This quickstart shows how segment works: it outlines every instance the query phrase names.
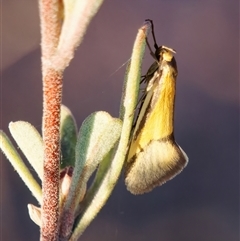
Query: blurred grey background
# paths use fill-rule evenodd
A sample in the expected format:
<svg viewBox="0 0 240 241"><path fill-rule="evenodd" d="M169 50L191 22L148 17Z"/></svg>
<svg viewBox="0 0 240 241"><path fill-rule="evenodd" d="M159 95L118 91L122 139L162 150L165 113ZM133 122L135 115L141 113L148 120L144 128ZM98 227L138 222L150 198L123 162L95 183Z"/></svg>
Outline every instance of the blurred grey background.
<svg viewBox="0 0 240 241"><path fill-rule="evenodd" d="M175 122L175 135L177 141L190 157L189 165L179 176L148 194L140 196L133 196L126 190L122 175L108 202L97 217L88 228L81 239L86 241L103 240L147 241L151 240L170 241L239 241L239 30L239 0L204 0L200 1L188 0L140 0L136 1L120 0L106 0L89 27L83 43L77 50L75 57L65 72L64 80L63 103L71 109L76 118L78 126L92 111L105 110L114 116L118 116L125 67L115 72L122 64L130 58L133 43L139 28L147 17L154 21L157 40L159 45L165 45L176 49L179 74L177 81L177 92ZM1 59L0 104L1 112L1 129L8 133L8 125L10 121L24 120L31 123L41 132L42 94L38 2L29 0L3 0L2 4ZM39 240L39 228L28 218L27 203L38 204L35 200L8 161L1 154L0 236L2 240ZM153 61L147 49L143 69L144 74Z"/></svg>

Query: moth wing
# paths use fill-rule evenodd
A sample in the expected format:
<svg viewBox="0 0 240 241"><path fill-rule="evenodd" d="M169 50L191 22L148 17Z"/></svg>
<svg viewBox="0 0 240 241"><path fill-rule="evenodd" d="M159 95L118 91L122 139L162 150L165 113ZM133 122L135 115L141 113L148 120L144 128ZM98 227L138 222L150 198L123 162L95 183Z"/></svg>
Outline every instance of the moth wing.
<svg viewBox="0 0 240 241"><path fill-rule="evenodd" d="M175 142L171 140L161 141L153 140L140 152L136 155L127 163L126 168L126 176L125 181L127 188L131 193L136 194L142 194L151 191L154 187L159 186L165 183L166 181L171 179L181 172L188 162L188 158L185 152Z"/></svg>

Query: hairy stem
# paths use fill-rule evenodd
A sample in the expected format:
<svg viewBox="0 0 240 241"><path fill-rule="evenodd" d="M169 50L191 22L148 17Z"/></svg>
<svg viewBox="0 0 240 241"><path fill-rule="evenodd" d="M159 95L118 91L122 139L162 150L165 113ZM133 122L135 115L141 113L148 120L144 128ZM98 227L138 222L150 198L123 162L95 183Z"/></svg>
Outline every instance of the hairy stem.
<svg viewBox="0 0 240 241"><path fill-rule="evenodd" d="M41 241L54 241L58 239L58 231L59 209L59 177L60 155L60 111L62 91L62 75L63 74L51 69L46 72L43 83L44 102L43 109L43 131L44 153L44 164L43 187L42 185L43 193L42 217L41 234Z"/></svg>
<svg viewBox="0 0 240 241"><path fill-rule="evenodd" d="M57 71L52 65L51 59L55 52L59 41L59 36L61 31L62 23L61 14L63 6L61 1L57 0L39 0L41 31L42 70L43 84L43 131L44 157L43 168L44 170L42 186L43 196L42 213L41 236L40 241L58 241L59 211L59 177L60 155L60 112L62 92L62 71Z"/></svg>

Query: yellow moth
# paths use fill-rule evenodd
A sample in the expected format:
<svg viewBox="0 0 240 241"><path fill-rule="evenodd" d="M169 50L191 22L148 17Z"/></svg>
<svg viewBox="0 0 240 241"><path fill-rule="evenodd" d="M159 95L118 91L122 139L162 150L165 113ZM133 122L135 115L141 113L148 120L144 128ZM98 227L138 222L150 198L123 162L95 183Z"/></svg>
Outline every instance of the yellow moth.
<svg viewBox="0 0 240 241"><path fill-rule="evenodd" d="M128 190L134 194L142 194L150 191L155 187L163 184L174 177L181 172L188 162L188 158L186 154L176 142L174 136L174 107L176 87L177 67L175 59L173 55L175 52L174 50L165 46L158 47L156 43L153 27L153 23L150 19L153 37L155 43L154 46L156 50L154 55L147 40L146 41L151 53L154 57L156 61L152 64L144 78L147 85L143 95L142 101L132 136L125 168L125 182Z"/></svg>

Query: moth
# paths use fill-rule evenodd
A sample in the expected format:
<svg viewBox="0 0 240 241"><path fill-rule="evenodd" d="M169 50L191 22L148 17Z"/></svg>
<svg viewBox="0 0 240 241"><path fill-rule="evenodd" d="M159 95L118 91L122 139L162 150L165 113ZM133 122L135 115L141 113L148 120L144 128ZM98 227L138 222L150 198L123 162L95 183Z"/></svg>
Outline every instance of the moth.
<svg viewBox="0 0 240 241"><path fill-rule="evenodd" d="M128 190L134 194L142 194L150 191L154 188L163 184L174 177L181 172L188 162L188 158L186 154L175 140L174 133L174 111L176 87L176 79L178 74L176 61L174 57L175 51L169 47L163 46L158 47L155 37L153 24L152 20L147 20L151 22L152 34L154 40L155 54L152 50L146 37L146 42L155 61L149 69L143 79L146 83L146 87L142 97L142 102L137 117L129 147L128 155L125 167L125 183Z"/></svg>

